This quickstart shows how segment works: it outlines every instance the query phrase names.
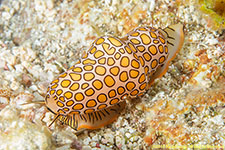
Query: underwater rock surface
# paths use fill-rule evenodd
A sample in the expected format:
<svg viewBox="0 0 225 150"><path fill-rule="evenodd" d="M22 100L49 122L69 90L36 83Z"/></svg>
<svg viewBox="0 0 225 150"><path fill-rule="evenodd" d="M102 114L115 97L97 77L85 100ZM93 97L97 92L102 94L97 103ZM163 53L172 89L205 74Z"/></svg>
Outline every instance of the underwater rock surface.
<svg viewBox="0 0 225 150"><path fill-rule="evenodd" d="M224 89L225 73L225 45L223 28L212 28L204 14L194 0L178 0L174 1L170 0L124 1L113 1L107 0L103 1L80 1L66 0L62 1L54 0L20 0L16 1L10 0L1 0L0 5L0 124L0 149L118 149L148 149L163 146L182 146L193 147L209 145L215 148L224 148L225 142L225 125L225 93ZM176 23L181 23L185 25L185 40L184 45L177 57L172 61L166 74L161 78L156 80L148 92L142 97L130 101L124 112L116 122L97 130L82 132L78 134L68 126L64 126L58 121L48 129L47 125L52 121L54 115L48 111L41 122L42 115L45 111L45 107L38 104L25 104L34 101L40 101L44 100L48 84L57 76L75 63L97 37L109 34L119 37L124 36L127 32L135 27L142 26L164 27Z"/></svg>

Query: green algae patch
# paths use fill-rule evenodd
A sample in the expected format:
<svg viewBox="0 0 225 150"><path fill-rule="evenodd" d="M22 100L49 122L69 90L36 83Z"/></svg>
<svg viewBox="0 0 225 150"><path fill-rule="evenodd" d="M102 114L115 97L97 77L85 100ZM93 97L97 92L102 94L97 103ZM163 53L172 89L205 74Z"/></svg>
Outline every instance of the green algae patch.
<svg viewBox="0 0 225 150"><path fill-rule="evenodd" d="M209 14L207 15L209 26L211 26L212 28L219 29L224 29L225 27L225 0L199 0L200 10L202 11L206 14Z"/></svg>

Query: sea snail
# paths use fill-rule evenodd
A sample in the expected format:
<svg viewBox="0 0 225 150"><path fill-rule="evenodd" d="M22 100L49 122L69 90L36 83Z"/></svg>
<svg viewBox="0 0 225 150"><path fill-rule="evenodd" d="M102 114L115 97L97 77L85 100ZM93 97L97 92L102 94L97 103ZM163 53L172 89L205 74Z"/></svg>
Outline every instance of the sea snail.
<svg viewBox="0 0 225 150"><path fill-rule="evenodd" d="M164 75L168 68L170 61L173 60L183 45L184 39L183 25L179 24L169 26L165 29L149 27L139 27L132 30L123 38L119 38L111 36L104 36L99 38L92 43L91 47L76 64L63 73L58 76L55 80L50 83L45 100L47 109L56 115L51 124L57 119L76 130L87 129L96 129L115 121L125 106L126 102L125 101L126 98L132 98L143 95L149 88L155 79Z"/></svg>

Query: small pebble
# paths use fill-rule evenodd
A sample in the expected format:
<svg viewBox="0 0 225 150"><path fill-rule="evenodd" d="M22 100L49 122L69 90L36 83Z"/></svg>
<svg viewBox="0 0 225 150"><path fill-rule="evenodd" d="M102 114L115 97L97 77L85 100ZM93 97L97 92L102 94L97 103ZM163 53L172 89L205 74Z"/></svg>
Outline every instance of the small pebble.
<svg viewBox="0 0 225 150"><path fill-rule="evenodd" d="M130 133L125 133L125 135L128 139L132 136L131 135Z"/></svg>
<svg viewBox="0 0 225 150"><path fill-rule="evenodd" d="M84 145L89 145L90 141L91 141L90 137L88 137L84 139L83 142Z"/></svg>
<svg viewBox="0 0 225 150"><path fill-rule="evenodd" d="M93 149L89 146L84 146L83 145L82 150L91 150Z"/></svg>
<svg viewBox="0 0 225 150"><path fill-rule="evenodd" d="M90 145L92 147L96 147L96 142L91 142Z"/></svg>

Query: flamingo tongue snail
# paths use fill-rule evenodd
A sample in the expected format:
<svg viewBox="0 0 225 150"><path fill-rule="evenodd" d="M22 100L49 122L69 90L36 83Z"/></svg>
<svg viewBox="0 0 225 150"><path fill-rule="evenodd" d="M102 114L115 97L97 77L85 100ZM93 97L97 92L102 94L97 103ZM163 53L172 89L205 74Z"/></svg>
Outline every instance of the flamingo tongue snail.
<svg viewBox="0 0 225 150"><path fill-rule="evenodd" d="M45 100L47 108L56 115L56 116L52 123L58 119L75 130L88 129L97 129L114 121L119 115L126 105L125 98L132 98L143 95L149 88L155 79L164 75L168 68L170 61L173 60L183 45L184 39L183 25L179 24L175 24L164 29L156 29L152 27L139 27L132 30L122 39L110 36L102 36L92 43L91 47L79 61L65 72L59 75L55 80L50 83Z"/></svg>

